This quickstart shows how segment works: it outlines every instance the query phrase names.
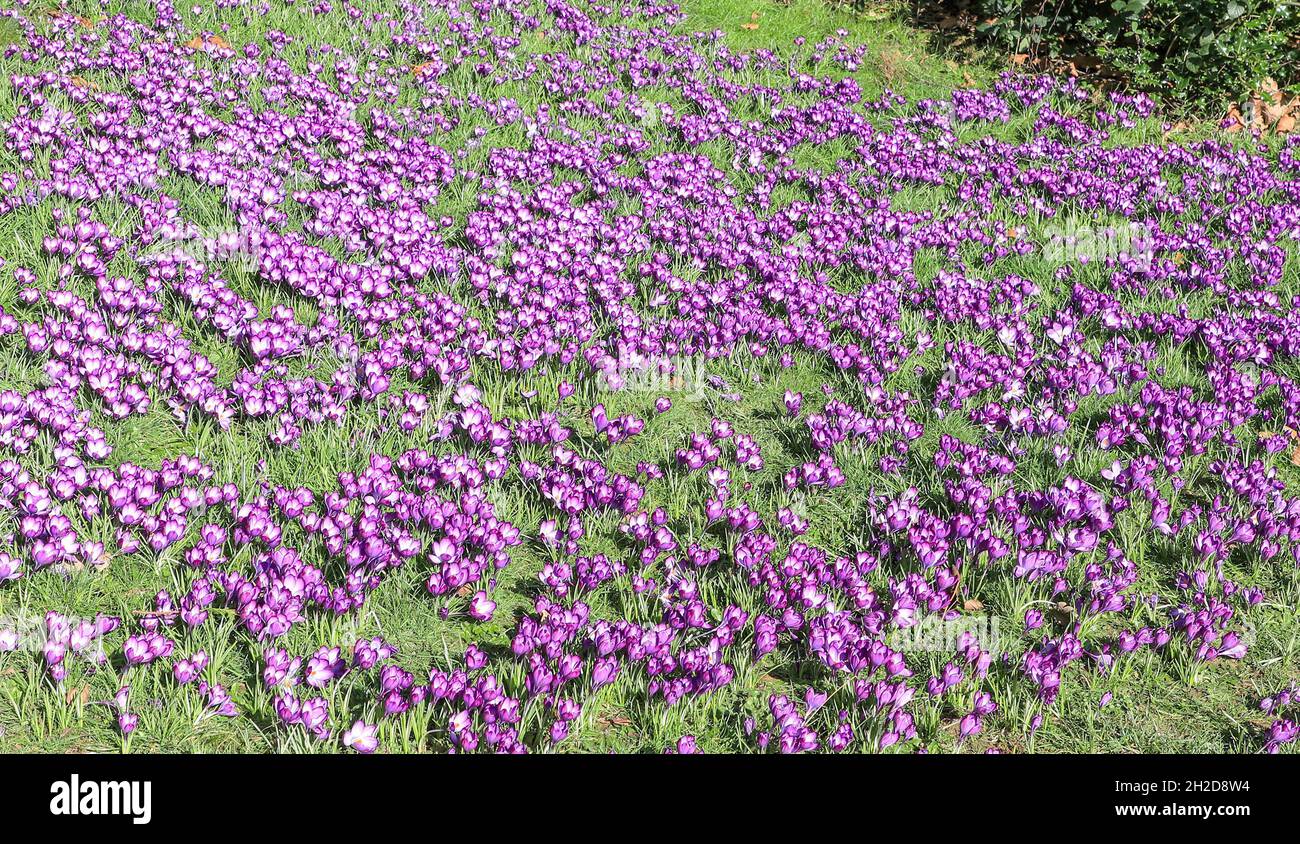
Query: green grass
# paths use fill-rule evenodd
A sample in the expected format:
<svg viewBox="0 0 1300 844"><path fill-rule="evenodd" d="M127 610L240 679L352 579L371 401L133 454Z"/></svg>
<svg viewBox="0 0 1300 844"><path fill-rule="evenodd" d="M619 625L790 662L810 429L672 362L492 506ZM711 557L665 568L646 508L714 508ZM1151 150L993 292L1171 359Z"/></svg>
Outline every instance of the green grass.
<svg viewBox="0 0 1300 844"><path fill-rule="evenodd" d="M1253 616L1255 643L1250 660L1194 667L1178 651L1120 659L1105 677L1073 665L1041 729L1031 735L1028 722L1044 709L1014 665L995 664L987 682L1002 706L980 737L959 743L954 722L970 705L971 689L914 705L921 742L932 750L974 752L990 747L1051 752L1251 752L1271 719L1257 711L1258 698L1297 679L1300 576L1253 560L1233 560L1234 578L1266 587L1272 600ZM780 477L811 456L803 423L787 420L779 405L786 389L804 393L807 415L824 404L824 382L862 407L862 386L818 357L799 351L791 368L742 352L707 367L730 386L706 389L700 402L676 397L672 411L655 414L653 393L600 393L586 380L567 409L605 402L611 418L631 411L648 419L647 431L628 444L599 446L589 419L575 415L564 420L614 471L633 474L639 459L668 464L686 435L722 415L761 444L767 467L750 478L753 489L736 494L763 515L797 504L812 523L804 542L835 556L864 548L862 492L934 484L930 461L942 432L973 441L982 434L965 412L929 416L903 476L882 475L876 467L892 440L858 452L844 446L835 454L848 479L838 492L787 493ZM0 654L0 750L10 752L110 751L335 752L340 747L280 726L260 678L261 656L228 613L214 612L214 620L188 635L178 653L204 648L243 714L239 719L205 717L193 688L178 693L166 670L76 665L61 687L52 685L31 653ZM464 597L430 598L423 586L427 571L413 564L388 577L353 618L314 617L291 631L279 645L304 658L321 645L349 646L358 637L380 635L400 648L400 662L421 680L431 665L449 671L471 641L488 650L507 688L522 685L523 669L507 659L514 620L530 610L549 551L528 531L554 512L513 473L490 490L502 516L527 534L498 578L496 620L484 625L467 620ZM228 432L198 418L178 423L159 401L147 415L117 421L93 414L115 448L111 463L150 466L180 454L195 453L217 469L217 481L332 489L338 472L363 470L371 453L394 455L427 444L427 430L404 436L385 423L374 407L353 407L343 425L311 427L295 449L272 448L267 421L241 422ZM891 89L915 101L944 98L955 88L993 81L993 67L960 67L927 52L924 39L879 9L859 15L812 0L740 3L723 0L685 0L686 32L721 30L732 51L771 49L788 56L796 36L814 44L841 29L868 48L861 66L850 71L827 59L807 72L856 79L867 101ZM814 680L831 689L818 669L783 647L757 663L739 656L735 681L718 693L668 706L643 694L644 679L629 672L589 697L562 750L585 752L658 752L690 732L706 752L752 749L755 741L740 729L747 716L765 724L770 694L797 696ZM106 611L130 620L162 589L181 596L194 575L179 559L185 542L158 555L147 550L114 558L104 572L43 573L0 588L0 617L54 610L79 617ZM343 15L306 18L297 7L278 6L262 17L226 9L216 14L238 46L280 29L299 39L287 58L298 71L307 66L309 47L326 43L346 49L360 36ZM1024 610L1049 601L1048 589L973 566L963 593L997 621L1007 651L1017 655L1032 638L1022 632ZM0 218L0 306L11 310L16 296L12 267L32 267L43 290L55 285L54 268L38 252L55 200ZM577 364L521 376L483 369L474 376L495 416L519 419L545 408L561 380L577 381ZM718 544L692 503L703 499L704 480L672 471L649 485L643 508L666 507L682 540ZM446 747L447 725L424 709L381 722L381 748L399 751L439 751ZM163 315L219 368L224 386L247 361L219 335L196 324L186 306L170 296ZM583 597L598 615L655 625L661 612L652 598L633 595L626 575ZM307 326L318 317L314 304L246 273L231 273L230 286L265 313L287 304ZM217 191L174 177L163 186L200 226L231 226ZM754 612L763 600L725 559L700 579L713 608L735 602ZM16 337L0 338L0 388L29 389L45 382L40 367ZM984 269L988 277L1016 272L1043 286L1039 309L1048 312L1067 295L1043 259L1012 257ZM332 710L375 720L377 681L357 674L328 688ZM925 212L954 199L957 185L925 186L902 179L887 186L895 208ZM853 687L840 681L816 723L833 726L838 709L849 709L859 737L878 737L882 724L853 703ZM1166 386L1188 384L1207 397L1209 385L1189 349L1161 347ZM905 334L931 330L937 346L962 336L993 350L998 342L968 326L934 325L919 311L904 309ZM1167 589L1180 561L1135 541L1131 554L1144 554L1142 593ZM587 516L583 553L625 554L614 515ZM1015 482L1020 489L1045 489L1063 476L1044 447L1024 457ZM796 149L795 167L827 171L854 152L852 139ZM462 222L477 200L477 185L457 178L428 209ZM129 681L142 724L127 746L105 701ZM890 375L890 390L931 387L942 357L937 351ZM92 18L120 12L139 21L151 19L146 3L112 0L105 8L80 0L68 7ZM492 149L520 144L521 129L493 127L467 161L482 164ZM531 113L547 96L531 80L495 90ZM962 129L1014 143L1028 134L1032 118L1020 117L1005 125ZM1088 452L1085 430L1074 432L1068 445L1093 472L1110 462ZM396 107L419 104L402 56L389 63L403 81ZM692 106L664 87L641 92L642 102L667 103L679 112ZM531 744L550 727L542 713L527 707L522 728ZM948 256L922 254L912 271L930 284ZM46 176L48 155L25 163L0 150L0 171L29 167ZM135 211L104 201L96 217L135 225ZM1116 136L1115 144L1160 140L1149 122ZM1145 311L1168 307L1162 296L1125 295L1127 305ZM728 170L731 150L721 141L697 149ZM0 80L0 118L11 118L20 99ZM808 198L794 186L773 192L773 210ZM461 95L477 84L462 67L443 82ZM1138 604L1124 619L1134 627L1157 620L1156 612ZM444 142L450 150L467 143L474 127L466 120ZM762 85L766 72L748 68L734 73L737 84ZM43 438L27 461L48 466L53 445ZM1096 629L1085 634L1085 647L1097 647L1116 631ZM999 205L992 217L1025 226L1024 216ZM0 20L0 46L18 39L14 24ZM356 112L359 125L385 104L372 100ZM180 9L191 30L213 29L211 12L200 23ZM516 49L557 49L535 35ZM51 102L81 114L85 107L52 93ZM10 58L0 62L3 81L23 65ZM848 273L836 283L854 291L864 280ZM345 247L328 239L308 238L336 255ZM471 312L490 323L492 309L472 301ZM600 120L574 116L571 125L591 130ZM295 377L307 375L309 360L288 363ZM768 104L754 95L749 106L759 120ZM246 102L261 108L267 92L253 89ZM130 275L134 269L124 254L114 271ZM524 382L540 392L535 401L520 395ZM673 148L657 137L651 155ZM1106 691L1115 696L1105 709L1097 704ZM575 56L590 48L562 43ZM620 196L622 214L637 200ZM784 550L795 538L778 531ZM1286 285L1295 290L1294 261Z"/></svg>

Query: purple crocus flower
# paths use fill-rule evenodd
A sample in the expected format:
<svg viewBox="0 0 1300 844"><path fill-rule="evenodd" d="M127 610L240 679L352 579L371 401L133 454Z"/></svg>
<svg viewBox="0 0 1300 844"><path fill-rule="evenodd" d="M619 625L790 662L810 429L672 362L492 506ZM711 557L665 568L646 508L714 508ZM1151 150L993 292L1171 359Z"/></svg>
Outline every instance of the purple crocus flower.
<svg viewBox="0 0 1300 844"><path fill-rule="evenodd" d="M343 733L342 739L344 746L351 748L359 753L366 754L373 753L378 748L377 725L368 725L363 720L357 719L350 728Z"/></svg>

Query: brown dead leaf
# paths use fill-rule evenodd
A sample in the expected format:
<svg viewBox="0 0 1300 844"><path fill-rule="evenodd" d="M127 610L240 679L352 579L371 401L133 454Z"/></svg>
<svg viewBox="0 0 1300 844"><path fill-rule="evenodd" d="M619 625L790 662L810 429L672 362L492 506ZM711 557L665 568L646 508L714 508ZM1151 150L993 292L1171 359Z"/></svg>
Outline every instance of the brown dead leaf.
<svg viewBox="0 0 1300 844"><path fill-rule="evenodd" d="M197 50L204 50L211 48L233 51L233 49L228 41L219 35L213 35L206 38L200 37L193 38L185 42L185 46Z"/></svg>
<svg viewBox="0 0 1300 844"><path fill-rule="evenodd" d="M1166 143L1172 135L1186 131L1188 127L1187 122L1179 121L1171 126L1168 130L1164 132L1162 140Z"/></svg>
<svg viewBox="0 0 1300 844"><path fill-rule="evenodd" d="M426 62L424 63L418 64L412 67L411 70L412 75L418 76L429 70L433 67L433 62Z"/></svg>
<svg viewBox="0 0 1300 844"><path fill-rule="evenodd" d="M1106 64L1098 57L1090 55L1079 54L1072 56L1067 63L1071 77L1081 74L1088 74L1103 73L1108 70Z"/></svg>
<svg viewBox="0 0 1300 844"><path fill-rule="evenodd" d="M1225 128L1230 133L1236 133L1242 131L1245 127L1245 120L1241 112L1236 106L1231 106L1224 120L1229 123Z"/></svg>
<svg viewBox="0 0 1300 844"><path fill-rule="evenodd" d="M77 87L88 90L96 91L100 89L99 85L93 81L78 75L72 75L69 79L72 84Z"/></svg>
<svg viewBox="0 0 1300 844"><path fill-rule="evenodd" d="M606 729L613 727L626 727L632 724L631 720L622 716L602 716L597 719L599 725Z"/></svg>
<svg viewBox="0 0 1300 844"><path fill-rule="evenodd" d="M972 598L965 601L963 605L963 609L968 612L978 611L984 608L984 606L980 600Z"/></svg>
<svg viewBox="0 0 1300 844"><path fill-rule="evenodd" d="M76 23L84 28L89 29L95 27L95 21L85 17L61 10L53 9L47 9L46 14L53 19L61 19Z"/></svg>
<svg viewBox="0 0 1300 844"><path fill-rule="evenodd" d="M1013 65L1022 66L1029 60L1029 55L1025 53L1018 53L1011 56L1010 59Z"/></svg>
<svg viewBox="0 0 1300 844"><path fill-rule="evenodd" d="M1291 453L1291 461L1293 465L1300 466L1300 447L1298 447Z"/></svg>
<svg viewBox="0 0 1300 844"><path fill-rule="evenodd" d="M1279 101L1266 103L1263 108L1262 118L1266 125L1272 126L1275 132L1282 134L1287 133L1294 129L1295 121L1294 115L1300 102L1300 98L1294 97L1289 101L1281 102L1279 93Z"/></svg>
<svg viewBox="0 0 1300 844"><path fill-rule="evenodd" d="M1270 102L1275 105L1281 105L1283 96L1277 82L1272 77L1266 77L1260 84L1259 93Z"/></svg>
<svg viewBox="0 0 1300 844"><path fill-rule="evenodd" d="M456 594L460 597L466 597L470 596L473 592L472 588L468 583L458 589Z"/></svg>

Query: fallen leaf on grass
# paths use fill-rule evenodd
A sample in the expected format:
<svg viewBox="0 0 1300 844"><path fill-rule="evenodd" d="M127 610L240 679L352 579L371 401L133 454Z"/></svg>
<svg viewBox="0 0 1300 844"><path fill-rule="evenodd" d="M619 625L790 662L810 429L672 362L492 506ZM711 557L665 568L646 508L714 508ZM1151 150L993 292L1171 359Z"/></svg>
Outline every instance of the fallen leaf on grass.
<svg viewBox="0 0 1300 844"><path fill-rule="evenodd" d="M978 611L984 608L983 604L980 600L972 598L965 601L963 605L963 609L968 612Z"/></svg>
<svg viewBox="0 0 1300 844"><path fill-rule="evenodd" d="M94 27L95 22L88 18L65 11L54 9L48 9L45 14L52 19L61 19L76 23L83 28L89 29Z"/></svg>
<svg viewBox="0 0 1300 844"><path fill-rule="evenodd" d="M632 721L626 717L618 716L601 716L598 720L598 724L607 729L611 727L626 727L631 725Z"/></svg>
<svg viewBox="0 0 1300 844"><path fill-rule="evenodd" d="M221 35L211 35L206 38L200 37L196 37L184 43L186 47L197 50L205 50L209 47L229 51L233 51L231 45Z"/></svg>
<svg viewBox="0 0 1300 844"><path fill-rule="evenodd" d="M1230 133L1236 133L1242 131L1245 127L1245 120L1241 112L1236 106L1232 106L1229 110L1223 122L1224 128Z"/></svg>
<svg viewBox="0 0 1300 844"><path fill-rule="evenodd" d="M1186 131L1188 127L1187 122L1180 121L1170 126L1170 128L1163 133L1162 141L1167 142L1172 135Z"/></svg>
<svg viewBox="0 0 1300 844"><path fill-rule="evenodd" d="M1300 102L1300 98L1293 97L1289 102L1280 101L1266 104L1263 109L1264 120L1266 124L1272 126L1275 132L1285 133L1294 128L1295 120L1294 114L1297 106ZM1286 128L1283 128L1283 121L1286 121Z"/></svg>
<svg viewBox="0 0 1300 844"><path fill-rule="evenodd" d="M1288 134L1296 130L1297 114L1300 110L1300 96L1287 99L1275 80L1267 77L1243 104L1231 106L1220 125L1228 132L1235 133L1245 130L1262 131L1270 129L1276 134Z"/></svg>

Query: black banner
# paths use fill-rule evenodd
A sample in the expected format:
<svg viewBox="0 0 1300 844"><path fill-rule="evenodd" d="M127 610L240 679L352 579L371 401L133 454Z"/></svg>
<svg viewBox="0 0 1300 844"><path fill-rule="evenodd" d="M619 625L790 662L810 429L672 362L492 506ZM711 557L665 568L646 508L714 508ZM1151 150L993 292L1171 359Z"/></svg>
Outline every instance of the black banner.
<svg viewBox="0 0 1300 844"><path fill-rule="evenodd" d="M499 830L561 816L576 829L642 816L647 824L672 824L677 811L707 812L709 824L722 829L767 825L770 811L795 819L893 824L982 829L990 835L1005 829L1123 828L1136 825L1193 824L1224 829L1258 822L1285 823L1294 807L1297 766L1294 756L675 756L161 756L9 756L0 761L0 780L11 822L32 821L57 834L65 828L181 832L212 821L266 832L378 827L429 818L429 813L483 817Z"/></svg>

